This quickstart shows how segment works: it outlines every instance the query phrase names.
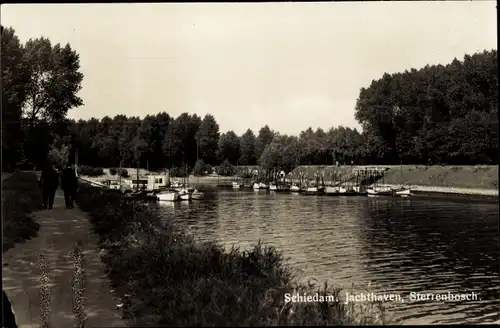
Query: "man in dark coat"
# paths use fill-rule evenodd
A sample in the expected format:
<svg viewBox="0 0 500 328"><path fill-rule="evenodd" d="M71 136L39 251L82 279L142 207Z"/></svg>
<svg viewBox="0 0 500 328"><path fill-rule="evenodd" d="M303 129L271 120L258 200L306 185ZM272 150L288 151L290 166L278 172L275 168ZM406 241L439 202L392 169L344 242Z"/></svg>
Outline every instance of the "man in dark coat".
<svg viewBox="0 0 500 328"><path fill-rule="evenodd" d="M54 168L51 164L42 170L40 181L40 185L42 192L42 209L52 209L54 201L55 193L59 185L59 176L58 172Z"/></svg>
<svg viewBox="0 0 500 328"><path fill-rule="evenodd" d="M73 202L74 202L78 185L78 180L75 172L73 168L69 165L62 171L61 178L61 188L63 189L65 198L66 208L73 208Z"/></svg>
<svg viewBox="0 0 500 328"><path fill-rule="evenodd" d="M10 302L4 290L2 288L3 297L2 306L3 304L2 327L9 328L16 328L18 327L16 323L15 315Z"/></svg>

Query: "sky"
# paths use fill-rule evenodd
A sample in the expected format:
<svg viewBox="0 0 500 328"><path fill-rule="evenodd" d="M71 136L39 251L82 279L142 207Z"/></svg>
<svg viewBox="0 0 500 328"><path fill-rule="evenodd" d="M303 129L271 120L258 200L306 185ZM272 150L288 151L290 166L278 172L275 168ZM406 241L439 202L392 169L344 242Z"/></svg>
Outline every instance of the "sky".
<svg viewBox="0 0 500 328"><path fill-rule="evenodd" d="M464 55L497 48L496 1L390 2L261 3L51 4L8 4L1 7L2 26L12 26L22 42L42 36L48 37L53 43L70 44L80 55L81 72L85 75L79 95L85 104L69 111L68 117L75 119L118 115L143 116L164 111L175 117L184 112L214 115L222 132L232 130L242 135L249 127L256 132L266 124L280 133L296 134L310 127L327 129L341 125L360 128L353 115L360 88L369 86L372 80L381 78L384 72L394 73L431 64L447 64L455 58L462 59Z"/></svg>

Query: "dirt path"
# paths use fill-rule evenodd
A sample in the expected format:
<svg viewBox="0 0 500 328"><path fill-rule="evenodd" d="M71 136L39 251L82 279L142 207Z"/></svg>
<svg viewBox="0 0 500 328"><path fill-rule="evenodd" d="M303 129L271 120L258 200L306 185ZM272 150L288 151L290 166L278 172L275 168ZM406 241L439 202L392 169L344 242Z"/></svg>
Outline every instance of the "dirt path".
<svg viewBox="0 0 500 328"><path fill-rule="evenodd" d="M79 208L65 209L62 191L57 191L53 210L47 210L35 212L37 222L41 225L38 236L23 244L18 244L3 255L3 287L11 301L20 328L37 327L41 324L41 314L49 313L47 321L50 328L56 328L75 327L76 321L73 306L73 287L74 261L71 256L76 243L80 241L83 260L84 284L83 292L84 298L83 310L87 318L86 327L123 327L127 326L120 318L122 312L115 307L121 302L115 298L110 289L103 265L99 257L96 237L92 234L87 216ZM44 310L44 303L40 300L45 298L47 294L50 295L48 310ZM43 270L47 278L44 284ZM44 293L43 285L49 291Z"/></svg>

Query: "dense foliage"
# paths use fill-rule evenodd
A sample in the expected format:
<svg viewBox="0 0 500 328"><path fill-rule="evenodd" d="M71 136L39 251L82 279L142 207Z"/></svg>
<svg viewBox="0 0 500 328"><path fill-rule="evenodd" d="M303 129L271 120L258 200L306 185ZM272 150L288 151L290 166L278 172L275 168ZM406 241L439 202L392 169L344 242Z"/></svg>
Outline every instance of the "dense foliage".
<svg viewBox="0 0 500 328"><path fill-rule="evenodd" d="M497 63L496 50L465 57L463 62L456 60L446 66L427 66L423 69L383 76L361 91L356 108L356 117L363 127L363 132L341 126L328 131L308 129L295 136L281 135L265 125L256 135L250 128L240 137L232 131L220 134L217 122L212 115L207 115L202 121L198 116L185 113L174 119L165 112L142 119L121 116L68 123L80 154L81 161L88 165L117 166L120 159L126 165L134 166L134 160L138 158L142 167L173 167L187 165L190 171L195 165L197 156L209 165L260 165L266 168L280 167L288 171L297 165L367 164L479 164L498 164L497 143ZM143 151L135 158L135 150Z"/></svg>
<svg viewBox="0 0 500 328"><path fill-rule="evenodd" d="M259 165L266 169L282 168L288 171L299 165L368 164L498 164L497 125L498 97L497 50L465 56L463 62L456 59L447 65L428 66L402 73L386 74L366 88L362 88L355 109L355 117L362 126L363 131L341 126L327 130L309 128L295 136L281 135L266 125L256 133L249 129L240 137L233 131L221 133L215 117L209 114L202 118L195 114L184 113L175 118L164 112L142 118L121 116L76 121L65 119L68 109L81 105L82 101L76 95L83 77L79 70L79 56L68 46L52 45L48 39L29 40L25 45L20 44L12 28L4 29L2 40L3 102L3 135L2 150L6 162L22 159L38 163L48 154L58 163L73 161L77 150L79 164L97 167L140 167L153 169L172 168L180 175L191 173L200 175L212 172L212 166L224 164L220 171L225 173L232 170L229 165Z"/></svg>
<svg viewBox="0 0 500 328"><path fill-rule="evenodd" d="M5 252L17 243L21 243L37 236L40 225L36 222L31 213L37 210L41 204L41 195L37 183L38 177L32 173L19 173L2 181L2 234L3 238L2 243L2 251Z"/></svg>
<svg viewBox="0 0 500 328"><path fill-rule="evenodd" d="M2 86L2 154L4 167L9 166L20 160L28 159L33 162L42 162L49 152L57 156L56 161L65 160L60 154L52 149L57 142L56 137L60 136L59 145L68 144L69 140L63 139L64 133L59 123L65 118L69 109L83 105L82 100L77 96L84 75L80 72L79 55L68 45L52 44L48 39L43 37L28 40L25 44L21 44L13 28L2 28L1 48Z"/></svg>
<svg viewBox="0 0 500 328"><path fill-rule="evenodd" d="M369 88L362 88L356 107L356 118L363 126L363 130L371 141L371 149L379 160L384 163L395 163L399 157L406 163L421 164L498 164L498 146L497 142L498 126L498 67L497 50L492 50L465 56L462 62L456 59L446 66L441 65L427 66L422 69L407 71L390 75L386 73L381 79L372 82Z"/></svg>

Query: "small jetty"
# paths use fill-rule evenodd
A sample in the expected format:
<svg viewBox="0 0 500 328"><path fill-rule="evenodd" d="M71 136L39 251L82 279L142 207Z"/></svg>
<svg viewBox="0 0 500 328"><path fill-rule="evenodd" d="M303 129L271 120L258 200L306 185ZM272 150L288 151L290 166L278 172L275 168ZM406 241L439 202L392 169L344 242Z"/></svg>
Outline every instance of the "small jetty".
<svg viewBox="0 0 500 328"><path fill-rule="evenodd" d="M257 191L266 190L271 193L298 193L309 196L367 196L378 197L382 196L403 197L408 197L412 195L410 188L406 187L392 188L383 187L378 185L378 180L382 179L387 168L383 167L364 168L350 167L334 167L333 171L326 177L324 172L316 171L311 177L311 172L299 172L285 174L285 172L277 170L271 170L267 172L256 172L252 177L221 177L218 181L217 187L222 188L231 188L237 190L253 189Z"/></svg>

